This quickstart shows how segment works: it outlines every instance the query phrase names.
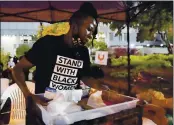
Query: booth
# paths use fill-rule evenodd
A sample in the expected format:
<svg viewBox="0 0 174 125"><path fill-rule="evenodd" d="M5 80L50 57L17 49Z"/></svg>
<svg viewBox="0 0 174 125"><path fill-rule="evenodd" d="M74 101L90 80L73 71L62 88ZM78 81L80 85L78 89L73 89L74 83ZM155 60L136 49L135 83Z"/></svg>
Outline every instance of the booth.
<svg viewBox="0 0 174 125"><path fill-rule="evenodd" d="M98 108L94 108L87 105L87 101L90 97L81 98L83 99L77 103L83 108L83 111L69 114L65 117L69 120L65 120L64 124L81 124L85 125L92 124L90 125L98 124L102 124L101 121L105 122L108 121L115 123L127 125L128 121L130 125L138 125L142 124L142 116L141 107L136 105L138 100L129 96L130 92L130 57L129 46L130 48L129 39L129 26L130 20L129 15L129 11L135 8L128 8L125 2L119 1L91 1L91 2L97 10L99 15L98 22L124 21L127 25L127 29L128 33L127 38L128 46L128 91L127 96L118 94L110 91L102 92L102 98L105 102L105 106ZM75 11L79 9L80 5L85 1L0 1L0 22L40 22L42 25L42 22L46 22L51 24L60 22L64 22L68 21L71 16ZM29 114L27 114L27 118L26 121L31 122L35 117ZM54 120L54 124L59 124L59 120L63 117L56 117ZM32 105L28 104L27 108L27 112L29 113ZM129 122L132 121L132 123Z"/></svg>

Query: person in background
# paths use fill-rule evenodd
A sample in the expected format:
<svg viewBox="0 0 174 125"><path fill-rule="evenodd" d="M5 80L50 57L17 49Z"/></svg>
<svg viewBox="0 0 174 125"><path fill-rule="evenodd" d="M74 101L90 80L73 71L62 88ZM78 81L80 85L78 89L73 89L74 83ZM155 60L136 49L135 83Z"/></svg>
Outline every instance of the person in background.
<svg viewBox="0 0 174 125"><path fill-rule="evenodd" d="M36 82L36 77L35 79L36 74L36 70L35 69L32 73L32 81L35 82Z"/></svg>
<svg viewBox="0 0 174 125"><path fill-rule="evenodd" d="M9 85L13 85L11 84L15 83L14 79L12 75L12 69L10 68L6 68L8 69L3 70L1 74L1 78L5 78L9 79Z"/></svg>
<svg viewBox="0 0 174 125"><path fill-rule="evenodd" d="M0 63L0 78L2 78L3 67L3 63L1 61Z"/></svg>
<svg viewBox="0 0 174 125"><path fill-rule="evenodd" d="M8 68L10 68L10 69L14 67L15 65L14 61L13 63L13 58L12 56L9 60L8 64Z"/></svg>
<svg viewBox="0 0 174 125"><path fill-rule="evenodd" d="M18 63L19 59L15 56L13 58L13 63L14 61L15 65Z"/></svg>

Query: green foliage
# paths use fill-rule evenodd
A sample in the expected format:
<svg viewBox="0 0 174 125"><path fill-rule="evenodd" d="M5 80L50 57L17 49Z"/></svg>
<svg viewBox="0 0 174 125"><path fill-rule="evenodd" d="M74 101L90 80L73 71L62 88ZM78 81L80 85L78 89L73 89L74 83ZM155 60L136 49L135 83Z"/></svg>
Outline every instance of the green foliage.
<svg viewBox="0 0 174 125"><path fill-rule="evenodd" d="M173 64L174 55L172 54L170 54L167 59L168 59L168 62L169 60L172 66Z"/></svg>
<svg viewBox="0 0 174 125"><path fill-rule="evenodd" d="M157 8L153 10L152 10L147 13L145 13L139 17L136 21L138 22L136 23L142 24L138 27L139 29L139 31L137 41L140 41L141 42L145 40L154 40L154 36L153 35L158 32L159 33L161 33L162 31L166 31L164 32L168 34L164 34L167 35L168 38L170 34L171 36L171 32L174 32L170 30L169 30L172 26L173 21L171 13L167 11L164 9L163 8L160 12L158 7L158 10ZM163 35L162 38L165 41L166 40Z"/></svg>
<svg viewBox="0 0 174 125"><path fill-rule="evenodd" d="M144 61L143 56L131 56L131 66L135 67L139 65L143 65L144 63Z"/></svg>
<svg viewBox="0 0 174 125"><path fill-rule="evenodd" d="M133 9L129 12L131 21L129 26L139 30L138 34L137 35L137 41L139 42L143 42L146 40L151 40L151 41L155 40L154 34L159 33L164 42L166 42L166 44L168 48L169 53L172 53L172 50L169 49L170 47L169 43L173 41L173 1L130 1L126 3L131 7L135 4L136 2L138 7L135 9ZM116 35L120 35L123 28L125 28L125 22L111 22L110 29L113 30L117 29L117 31ZM165 34L162 34L162 32L165 32Z"/></svg>
<svg viewBox="0 0 174 125"><path fill-rule="evenodd" d="M32 39L32 41L35 41L35 43L38 39L37 35L30 35Z"/></svg>
<svg viewBox="0 0 174 125"><path fill-rule="evenodd" d="M94 41L94 46L97 50L102 51L106 51L107 50L107 46L105 42L101 41L96 41L95 43Z"/></svg>
<svg viewBox="0 0 174 125"><path fill-rule="evenodd" d="M147 71L148 73L148 70L146 66L144 65L140 65L142 66L138 66L133 69L132 70L132 74L133 76L137 76L139 72L143 71Z"/></svg>
<svg viewBox="0 0 174 125"><path fill-rule="evenodd" d="M164 68L171 67L171 63L168 61L157 59L153 59L155 60L150 60L143 64L143 65L149 69L150 68L162 68L160 67Z"/></svg>
<svg viewBox="0 0 174 125"><path fill-rule="evenodd" d="M20 45L16 50L16 53L17 57L23 56L25 52L26 52L30 49L29 45L25 44Z"/></svg>
<svg viewBox="0 0 174 125"><path fill-rule="evenodd" d="M173 55L169 55L157 54L151 54L153 55L139 56L130 56L131 62L130 61L131 66L132 66L138 70L144 69L155 68L165 68L172 67L173 57ZM111 58L111 62L112 66L127 66L127 57L121 57L117 59L115 58Z"/></svg>
<svg viewBox="0 0 174 125"><path fill-rule="evenodd" d="M42 37L46 35L50 35L59 36L63 34L65 34L69 31L70 27L69 23L67 22L58 22L60 23L56 23L49 25L45 26L45 25L40 26L37 32L37 38L38 40L41 36Z"/></svg>
<svg viewBox="0 0 174 125"><path fill-rule="evenodd" d="M111 62L112 66L119 66L117 67L122 66L127 66L128 62L127 64L127 57L125 56L119 58L118 59L112 58L111 57Z"/></svg>
<svg viewBox="0 0 174 125"><path fill-rule="evenodd" d="M171 44L173 43L173 34L171 32L168 36L168 39Z"/></svg>
<svg viewBox="0 0 174 125"><path fill-rule="evenodd" d="M101 51L106 51L107 50L107 46L105 42L103 41L98 41L94 40L93 42L93 46L96 50ZM91 39L87 44L86 42L86 46L89 48L91 48L92 44L91 41L92 43Z"/></svg>
<svg viewBox="0 0 174 125"><path fill-rule="evenodd" d="M112 77L119 78L124 78L128 77L128 72L113 72L109 75Z"/></svg>
<svg viewBox="0 0 174 125"><path fill-rule="evenodd" d="M128 77L128 73L129 72L125 71L120 72L114 71L110 73L110 76L116 78L124 78L124 79ZM132 69L130 76L131 74L131 78L133 78L138 75L139 72L142 71L142 69L134 69L133 71ZM144 71L145 70L143 70L143 71Z"/></svg>
<svg viewBox="0 0 174 125"><path fill-rule="evenodd" d="M7 69L7 65L9 60L10 53L5 53L4 50L0 50L1 52L1 60L0 60L3 64L3 70L6 69Z"/></svg>
<svg viewBox="0 0 174 125"><path fill-rule="evenodd" d="M169 42L172 43L173 43L173 28L172 24L170 25L169 26L169 27L166 33L167 33L168 39Z"/></svg>
<svg viewBox="0 0 174 125"><path fill-rule="evenodd" d="M137 65L135 66L143 66L147 68L165 68L172 67L171 63L169 59L169 56L171 59L171 55L157 54L151 54L153 55L149 55L137 57L141 60L143 60L141 61L145 63L141 63L140 65L140 63ZM132 60L131 62L132 65ZM131 58L132 59L132 55Z"/></svg>
<svg viewBox="0 0 174 125"><path fill-rule="evenodd" d="M137 41L142 43L143 42L146 40L153 41L155 39L154 34L155 33L150 33L149 31L149 27L142 27L144 28L140 28L138 33L137 34Z"/></svg>
<svg viewBox="0 0 174 125"><path fill-rule="evenodd" d="M32 72L36 70L36 66L35 66L30 69L28 70L31 72Z"/></svg>
<svg viewBox="0 0 174 125"><path fill-rule="evenodd" d="M138 73L142 71L149 72L149 69L168 68L172 68L173 57L172 53L171 55L155 54L154 55L152 54L153 55L139 56L133 56L129 57L131 58L131 67L132 67L130 75L131 75L131 78L135 78L138 74ZM121 57L117 59L113 58L111 58L112 64L112 66L118 66L116 67L123 66L123 67L127 66L127 57ZM119 78L126 78L128 74L128 72L127 71L117 72L119 71L114 71L110 73L111 78L112 77Z"/></svg>

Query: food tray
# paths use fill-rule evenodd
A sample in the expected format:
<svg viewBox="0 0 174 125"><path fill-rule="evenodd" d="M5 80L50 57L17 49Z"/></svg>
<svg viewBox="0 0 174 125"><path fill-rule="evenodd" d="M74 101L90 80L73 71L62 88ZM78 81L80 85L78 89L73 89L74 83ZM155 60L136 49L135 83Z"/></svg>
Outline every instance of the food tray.
<svg viewBox="0 0 174 125"><path fill-rule="evenodd" d="M88 98L85 98L81 100L78 104L84 109L84 111L76 112L69 114L68 114L61 116L57 116L53 118L53 122L55 125L58 124L62 124L60 125L67 124L74 124L72 123L84 120L89 120L97 118L102 117L113 114L117 113L124 110L135 108L137 103L139 100L136 98L131 97L119 94L112 92L110 92L106 91L102 93L102 98L105 103L106 101L108 105L103 107L97 108L95 108L95 109L89 106L87 106L87 102Z"/></svg>

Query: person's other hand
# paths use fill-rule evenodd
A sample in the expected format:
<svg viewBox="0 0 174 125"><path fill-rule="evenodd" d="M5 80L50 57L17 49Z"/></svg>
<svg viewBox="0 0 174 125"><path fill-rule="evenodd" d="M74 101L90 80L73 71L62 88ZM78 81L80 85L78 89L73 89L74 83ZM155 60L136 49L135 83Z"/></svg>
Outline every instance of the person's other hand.
<svg viewBox="0 0 174 125"><path fill-rule="evenodd" d="M104 74L105 75L102 69L98 66L91 66L91 70L90 68L91 72L91 75L92 77L97 79L102 78L104 78Z"/></svg>
<svg viewBox="0 0 174 125"><path fill-rule="evenodd" d="M33 95L33 93L31 96L34 102L37 102L35 103L39 104L43 106L47 106L49 101L52 101L50 100L49 100L43 97L37 95Z"/></svg>

